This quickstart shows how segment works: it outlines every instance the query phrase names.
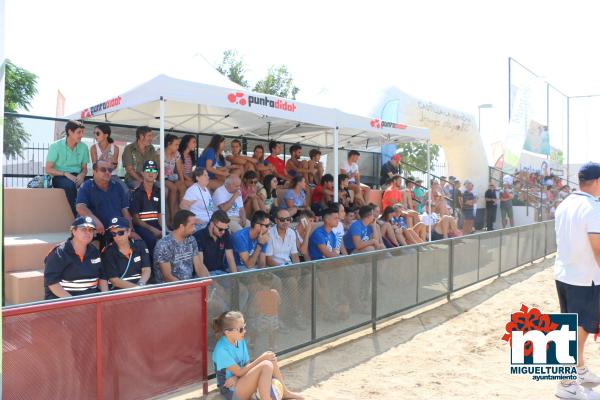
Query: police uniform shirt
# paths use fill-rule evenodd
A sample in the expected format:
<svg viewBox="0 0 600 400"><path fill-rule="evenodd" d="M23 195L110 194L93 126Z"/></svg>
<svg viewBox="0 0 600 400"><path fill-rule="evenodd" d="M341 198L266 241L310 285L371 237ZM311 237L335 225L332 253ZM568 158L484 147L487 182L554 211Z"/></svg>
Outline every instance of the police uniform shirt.
<svg viewBox="0 0 600 400"><path fill-rule="evenodd" d="M160 198L160 190L158 187L154 186L151 193L146 192L144 186L140 185L133 193L131 198L130 211L132 215L137 214L139 219L154 226L159 226L159 221L161 209Z"/></svg>
<svg viewBox="0 0 600 400"><path fill-rule="evenodd" d="M101 256L102 260L102 264L106 273L107 279L114 278L118 278L132 283L137 284L141 277L142 268L150 268L151 266L148 250L143 240L130 240L131 254L131 262L129 256L124 255L119 249L115 241L104 249ZM129 268L126 267L129 263Z"/></svg>
<svg viewBox="0 0 600 400"><path fill-rule="evenodd" d="M75 252L70 239L54 248L45 259L44 283L45 289L45 299L53 299L58 298L48 287L59 282L62 288L73 296L94 293L98 292L99 279L106 279L102 265L101 258L99 252L93 245L89 244L86 249L85 255L82 257Z"/></svg>

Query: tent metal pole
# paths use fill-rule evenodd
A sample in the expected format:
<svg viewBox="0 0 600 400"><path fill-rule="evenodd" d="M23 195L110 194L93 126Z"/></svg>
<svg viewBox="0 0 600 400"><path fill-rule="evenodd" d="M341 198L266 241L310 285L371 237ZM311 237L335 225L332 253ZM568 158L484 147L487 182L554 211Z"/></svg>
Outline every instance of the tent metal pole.
<svg viewBox="0 0 600 400"><path fill-rule="evenodd" d="M338 180L339 168L339 127L335 126L333 130L333 164L334 186L334 202L339 202L339 184Z"/></svg>
<svg viewBox="0 0 600 400"><path fill-rule="evenodd" d="M431 241L432 233L432 227L433 219L432 221L433 208L431 203L432 199L432 195L431 190L432 192L431 182L430 159L431 155L430 154L430 142L431 141L427 140L427 175L428 197L428 201L430 212L430 218L428 228L428 240Z"/></svg>
<svg viewBox="0 0 600 400"><path fill-rule="evenodd" d="M165 131L165 122L164 124L165 116L165 101L161 95L160 102L160 148L159 152L160 156L160 178L161 200L161 218L162 236L165 237L166 235L166 203L165 198L166 198L165 175Z"/></svg>

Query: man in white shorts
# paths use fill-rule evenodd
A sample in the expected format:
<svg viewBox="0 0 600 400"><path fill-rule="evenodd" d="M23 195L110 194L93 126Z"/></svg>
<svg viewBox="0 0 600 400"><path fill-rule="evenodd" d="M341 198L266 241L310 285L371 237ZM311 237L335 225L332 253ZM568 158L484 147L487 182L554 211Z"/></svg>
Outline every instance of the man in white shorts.
<svg viewBox="0 0 600 400"><path fill-rule="evenodd" d="M597 199L600 195L600 163L587 163L579 170L579 183L580 189L565 199L557 208L555 224L557 247L555 266L555 277L561 313L578 313L578 348L577 381L564 381L559 383L555 393L557 397L568 399L600 399L600 394L588 389L582 388L582 384L600 384L600 378L587 369L584 363L584 346L589 335L598 333L600 320L600 203Z"/></svg>

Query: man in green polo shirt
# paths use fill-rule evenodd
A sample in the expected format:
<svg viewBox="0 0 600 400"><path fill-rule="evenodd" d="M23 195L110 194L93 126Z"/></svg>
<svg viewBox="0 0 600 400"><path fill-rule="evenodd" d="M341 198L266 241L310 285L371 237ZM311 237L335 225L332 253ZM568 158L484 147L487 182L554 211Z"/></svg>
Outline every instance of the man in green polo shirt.
<svg viewBox="0 0 600 400"><path fill-rule="evenodd" d="M67 122L65 127L66 137L51 144L48 151L45 168L46 173L53 176L52 184L54 188L60 188L64 190L73 214L76 215L75 204L77 194L77 190L84 180L87 173L87 165L89 162L89 151L87 145L81 142L83 136L84 126L80 121L74 121L72 120Z"/></svg>
<svg viewBox="0 0 600 400"><path fill-rule="evenodd" d="M136 134L136 141L126 146L123 152L122 160L126 173L125 178L125 182L130 189L136 189L143 181L143 167L145 162L151 160L159 163L159 157L152 143L153 137L153 132L151 128L147 126L137 127Z"/></svg>

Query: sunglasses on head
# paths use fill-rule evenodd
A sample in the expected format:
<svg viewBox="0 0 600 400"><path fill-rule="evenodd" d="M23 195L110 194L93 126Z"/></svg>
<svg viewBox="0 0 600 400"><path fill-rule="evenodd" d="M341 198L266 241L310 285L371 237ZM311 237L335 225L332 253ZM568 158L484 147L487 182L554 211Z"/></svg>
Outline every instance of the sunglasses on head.
<svg viewBox="0 0 600 400"><path fill-rule="evenodd" d="M122 236L126 234L128 232L126 231L111 231L112 238L113 237Z"/></svg>
<svg viewBox="0 0 600 400"><path fill-rule="evenodd" d="M232 331L242 333L246 331L246 327L245 323L242 327L238 328L234 328L226 329L228 331Z"/></svg>
<svg viewBox="0 0 600 400"><path fill-rule="evenodd" d="M112 173L114 170L114 168L106 167L98 167L98 171L102 173Z"/></svg>
<svg viewBox="0 0 600 400"><path fill-rule="evenodd" d="M292 218L291 217L281 218L278 217L278 220L281 222L291 222L292 220Z"/></svg>

